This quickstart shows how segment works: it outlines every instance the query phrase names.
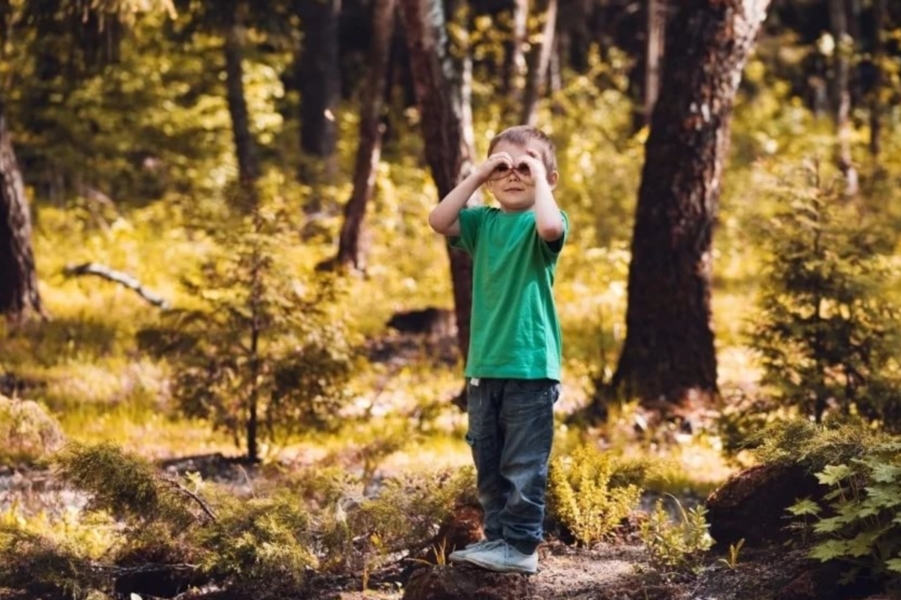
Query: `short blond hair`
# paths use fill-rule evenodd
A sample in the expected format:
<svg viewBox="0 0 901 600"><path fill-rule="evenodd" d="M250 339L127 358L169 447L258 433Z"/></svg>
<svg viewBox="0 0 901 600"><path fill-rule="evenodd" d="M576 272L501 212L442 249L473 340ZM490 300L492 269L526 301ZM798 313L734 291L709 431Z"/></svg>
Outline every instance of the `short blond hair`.
<svg viewBox="0 0 901 600"><path fill-rule="evenodd" d="M540 146L539 151L543 162L547 171L548 175L557 170L557 163L555 153L555 145L548 135L536 128L531 126L522 125L508 128L495 136L489 144L488 151L489 157L498 143L504 142L523 147L528 146L529 142L534 141L538 141Z"/></svg>

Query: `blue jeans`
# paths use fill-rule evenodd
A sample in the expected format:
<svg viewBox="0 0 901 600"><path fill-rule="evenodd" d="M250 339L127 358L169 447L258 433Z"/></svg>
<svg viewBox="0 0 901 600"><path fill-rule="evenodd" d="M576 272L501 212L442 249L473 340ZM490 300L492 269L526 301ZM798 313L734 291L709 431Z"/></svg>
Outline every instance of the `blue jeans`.
<svg viewBox="0 0 901 600"><path fill-rule="evenodd" d="M553 406L560 394L560 384L554 380L490 379L470 379L467 390L469 430L465 438L471 446L476 469L479 501L484 512L484 533L488 540L503 539L523 553L532 554L542 540L548 467L554 432Z"/></svg>

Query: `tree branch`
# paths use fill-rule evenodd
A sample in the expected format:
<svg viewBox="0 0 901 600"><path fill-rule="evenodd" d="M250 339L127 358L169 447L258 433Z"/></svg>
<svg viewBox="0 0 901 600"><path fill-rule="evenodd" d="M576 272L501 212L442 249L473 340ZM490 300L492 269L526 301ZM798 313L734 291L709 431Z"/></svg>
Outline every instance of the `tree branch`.
<svg viewBox="0 0 901 600"><path fill-rule="evenodd" d="M167 309L171 307L167 300L143 287L139 281L133 277L125 273L111 269L104 265L96 263L85 263L78 265L67 265L64 269L64 274L70 277L88 275L94 275L113 282L118 283L128 288L133 290L148 302L163 309Z"/></svg>
<svg viewBox="0 0 901 600"><path fill-rule="evenodd" d="M182 485L176 480L169 478L163 478L163 480L170 484L179 492L189 497L199 504L205 514L213 521L217 521L217 517L208 504L198 495Z"/></svg>

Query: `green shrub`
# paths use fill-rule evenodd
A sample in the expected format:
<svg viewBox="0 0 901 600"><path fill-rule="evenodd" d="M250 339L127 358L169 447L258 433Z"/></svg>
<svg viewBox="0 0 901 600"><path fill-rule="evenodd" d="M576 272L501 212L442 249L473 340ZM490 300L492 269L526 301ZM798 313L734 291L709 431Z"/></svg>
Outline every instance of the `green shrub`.
<svg viewBox="0 0 901 600"><path fill-rule="evenodd" d="M571 532L578 542L589 546L610 535L637 505L642 489L620 474L616 463L609 453L601 452L589 445L583 445L566 457L555 457L550 463L548 490L548 515ZM613 485L618 481L621 485Z"/></svg>
<svg viewBox="0 0 901 600"><path fill-rule="evenodd" d="M58 422L38 404L32 401L11 399L0 394L0 463L25 461L32 462L42 457L46 453L56 451L65 441Z"/></svg>
<svg viewBox="0 0 901 600"><path fill-rule="evenodd" d="M90 561L74 544L63 541L56 541L41 535L28 532L19 527L0 523L0 588L26 591L33 597L65 598L75 600L85 599L94 590L103 589L102 577L93 569Z"/></svg>
<svg viewBox="0 0 901 600"><path fill-rule="evenodd" d="M279 251L289 243L290 208L277 198L252 207L249 214L236 217L236 224L213 232L220 243L220 255L210 259L198 281L185 281L185 285L200 304L200 308L170 311L161 327L146 328L138 335L144 347L166 356L175 364L175 393L186 415L210 419L214 426L225 430L246 447L249 460L259 459L261 440L275 441L301 432L306 428L325 428L334 424L336 413L346 399L346 384L351 374L352 359L347 330L330 310L339 294L338 283L333 277L294 277Z"/></svg>
<svg viewBox="0 0 901 600"><path fill-rule="evenodd" d="M301 585L308 571L318 565L310 549L311 525L310 517L293 495L282 493L264 498L256 498L245 501L234 500L221 508L216 520L198 532L197 544L203 548L201 568L219 581L226 581L238 587L246 587L266 583L271 586L295 588Z"/></svg>
<svg viewBox="0 0 901 600"><path fill-rule="evenodd" d="M686 510L673 496L679 511L680 520L674 523L663 506L663 501L658 499L655 505L655 509L641 525L640 536L648 551L652 567L661 572L686 570L695 571L699 568L702 555L712 546L713 541L708 532L709 526L706 520L706 509L702 504Z"/></svg>
<svg viewBox="0 0 901 600"><path fill-rule="evenodd" d="M771 256L767 264L760 313L753 330L752 344L761 354L764 371L763 383L773 386L780 401L820 421L828 411L859 417L897 430L901 400L901 367L897 351L901 333L898 308L886 298L897 272L889 259L892 239L865 218L853 204L843 203L840 192L824 189L816 179L809 186L786 189L781 195L786 208L768 223L765 237Z"/></svg>

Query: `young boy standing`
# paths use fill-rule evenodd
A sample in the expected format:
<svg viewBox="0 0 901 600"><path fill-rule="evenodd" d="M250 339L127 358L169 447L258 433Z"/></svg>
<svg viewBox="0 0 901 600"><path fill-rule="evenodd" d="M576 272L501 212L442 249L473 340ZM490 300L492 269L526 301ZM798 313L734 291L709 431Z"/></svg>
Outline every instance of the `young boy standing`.
<svg viewBox="0 0 901 600"><path fill-rule="evenodd" d="M445 197L428 217L434 231L451 237L451 244L473 256L472 332L466 369L469 429L466 438L471 447L476 468L479 500L484 512L483 526L485 539L451 554L450 561L471 563L494 571L530 573L537 572L537 547L542 539L548 467L554 432L553 406L560 394L561 334L552 292L556 264L568 230L567 216L557 206L553 193L558 177L553 143L542 131L521 125L503 131L490 142L487 160ZM484 183L501 207L464 208L468 199Z"/></svg>

